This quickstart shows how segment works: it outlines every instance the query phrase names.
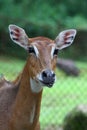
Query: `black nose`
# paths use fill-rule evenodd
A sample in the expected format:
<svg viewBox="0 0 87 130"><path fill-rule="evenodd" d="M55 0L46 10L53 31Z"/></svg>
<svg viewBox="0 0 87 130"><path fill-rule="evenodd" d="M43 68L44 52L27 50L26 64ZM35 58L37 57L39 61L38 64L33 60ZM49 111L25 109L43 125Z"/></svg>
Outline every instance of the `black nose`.
<svg viewBox="0 0 87 130"><path fill-rule="evenodd" d="M47 86L51 87L55 81L55 73L52 71L48 69L46 71L45 69L42 73L42 75L43 83Z"/></svg>

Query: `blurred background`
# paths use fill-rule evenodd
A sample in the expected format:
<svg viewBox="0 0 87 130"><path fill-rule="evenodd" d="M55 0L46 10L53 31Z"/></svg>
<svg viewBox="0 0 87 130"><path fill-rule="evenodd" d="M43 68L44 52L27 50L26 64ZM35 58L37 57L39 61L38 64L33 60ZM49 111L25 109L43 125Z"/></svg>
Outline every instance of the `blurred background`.
<svg viewBox="0 0 87 130"><path fill-rule="evenodd" d="M57 81L52 89L45 89L43 95L42 103L40 120L41 124L41 130L58 130L63 123L65 116L75 107L81 104L87 104L87 92L86 94L87 86L87 0L78 0L80 1L74 0L48 0L50 1L44 0L33 0L35 1L29 0L0 0L0 76L1 78L4 74L8 80L13 80L23 68L27 58L27 53L21 48L17 45L13 43L10 39L8 31L8 25L11 24L15 24L25 29L25 30L29 37L44 36L48 37L52 39L55 39L59 32L64 30L66 29L75 28L77 31L77 35L74 42L72 46L59 52L59 60L57 64L56 74L57 76Z"/></svg>

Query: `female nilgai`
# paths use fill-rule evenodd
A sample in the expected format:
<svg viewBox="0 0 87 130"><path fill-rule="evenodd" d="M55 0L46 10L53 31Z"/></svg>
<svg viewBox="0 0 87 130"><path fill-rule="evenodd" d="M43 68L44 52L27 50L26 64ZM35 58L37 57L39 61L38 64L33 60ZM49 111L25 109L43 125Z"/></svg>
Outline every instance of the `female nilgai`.
<svg viewBox="0 0 87 130"><path fill-rule="evenodd" d="M40 108L42 92L45 85L46 86L50 88L52 87L55 81L55 75L54 70L56 66L57 56L58 50L60 50L71 45L74 39L76 34L76 30L72 29L64 31L59 34L55 40L52 40L48 38L44 37L28 38L28 37L23 29L15 25L10 25L9 28L10 36L13 41L25 49L29 54L29 56L22 72L17 78L14 82L9 82L5 80L5 79L1 81L0 86L0 130L40 130L39 120Z"/></svg>

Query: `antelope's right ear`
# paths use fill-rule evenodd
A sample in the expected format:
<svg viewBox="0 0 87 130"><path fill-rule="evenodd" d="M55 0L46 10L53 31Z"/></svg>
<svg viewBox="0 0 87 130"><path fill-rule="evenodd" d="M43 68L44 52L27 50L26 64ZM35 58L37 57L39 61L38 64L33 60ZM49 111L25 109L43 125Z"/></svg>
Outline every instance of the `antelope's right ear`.
<svg viewBox="0 0 87 130"><path fill-rule="evenodd" d="M22 47L26 49L27 49L28 43L29 45L29 41L28 37L25 32L24 29L21 28L15 25L11 25L13 24L9 25L9 30L10 36L12 40L13 41Z"/></svg>

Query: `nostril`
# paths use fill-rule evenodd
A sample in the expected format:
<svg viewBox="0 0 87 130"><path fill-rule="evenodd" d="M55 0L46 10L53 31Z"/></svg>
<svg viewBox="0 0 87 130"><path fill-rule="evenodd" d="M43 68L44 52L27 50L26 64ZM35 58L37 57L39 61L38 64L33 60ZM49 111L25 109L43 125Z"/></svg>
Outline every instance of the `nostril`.
<svg viewBox="0 0 87 130"><path fill-rule="evenodd" d="M53 73L52 75L53 79L55 77L55 73Z"/></svg>
<svg viewBox="0 0 87 130"><path fill-rule="evenodd" d="M46 70L42 72L42 77L46 79L46 78L51 79L53 78L54 80L55 76L55 72L54 74L53 72L49 70Z"/></svg>
<svg viewBox="0 0 87 130"><path fill-rule="evenodd" d="M47 77L47 73L44 71L43 70L42 77L46 77L45 78Z"/></svg>

